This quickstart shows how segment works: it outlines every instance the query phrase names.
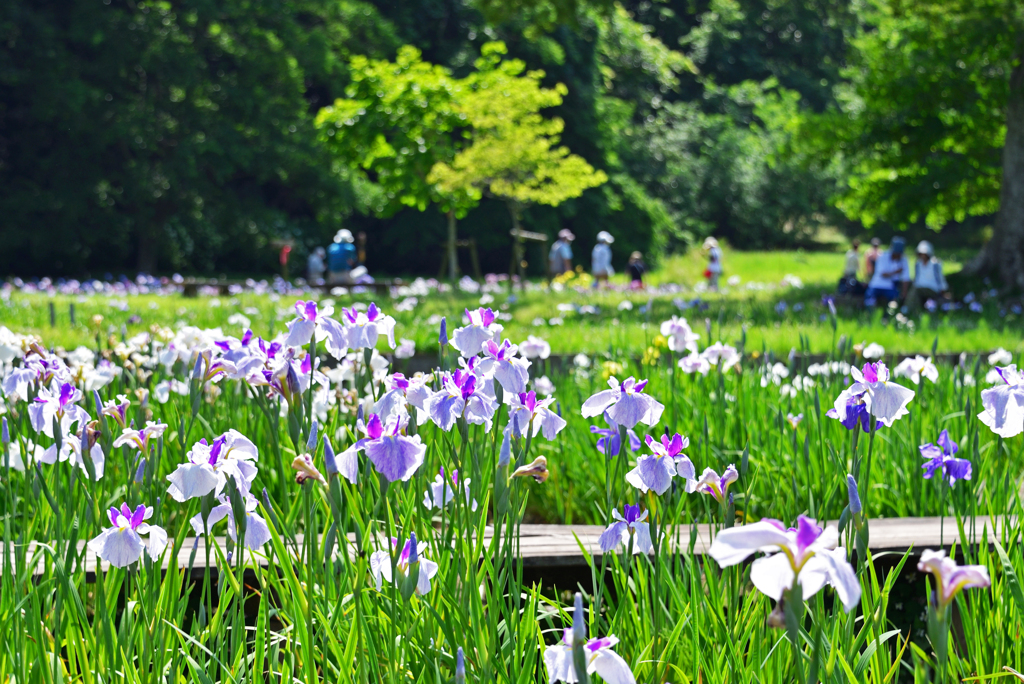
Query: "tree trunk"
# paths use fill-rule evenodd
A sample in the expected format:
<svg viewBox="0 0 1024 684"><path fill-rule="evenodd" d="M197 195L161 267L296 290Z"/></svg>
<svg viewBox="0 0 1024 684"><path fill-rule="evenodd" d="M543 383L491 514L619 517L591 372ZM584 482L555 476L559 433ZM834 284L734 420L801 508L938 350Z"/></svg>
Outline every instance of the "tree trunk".
<svg viewBox="0 0 1024 684"><path fill-rule="evenodd" d="M976 275L997 274L1007 291L1024 292L1024 64L1021 59L1024 55L1024 34L1018 41L1017 62L1011 73L1009 95L1006 111L1006 135L1002 158L1002 177L1000 195L1000 205L992 238L979 255L964 271Z"/></svg>
<svg viewBox="0 0 1024 684"><path fill-rule="evenodd" d="M519 275L520 290L524 289L524 274L522 266L522 262L524 257L524 242L520 232L520 208L518 202L512 201L507 203L511 214L513 225L514 240L513 245L513 252L514 266L513 271L510 275L510 293L512 285L511 282L514 274Z"/></svg>
<svg viewBox="0 0 1024 684"><path fill-rule="evenodd" d="M139 273L152 274L156 271L156 252L157 246L156 241L155 230L151 225L145 224L139 227L138 233L137 256L137 268Z"/></svg>
<svg viewBox="0 0 1024 684"><path fill-rule="evenodd" d="M451 210L447 212L448 226L448 262L449 280L454 283L458 276L458 268L457 261L458 257L457 250L457 230L455 212Z"/></svg>

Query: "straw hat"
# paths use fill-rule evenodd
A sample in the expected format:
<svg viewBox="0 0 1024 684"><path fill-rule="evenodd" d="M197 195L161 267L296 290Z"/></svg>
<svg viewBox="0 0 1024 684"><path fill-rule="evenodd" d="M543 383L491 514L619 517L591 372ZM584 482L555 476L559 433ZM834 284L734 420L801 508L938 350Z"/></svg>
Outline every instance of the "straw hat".
<svg viewBox="0 0 1024 684"><path fill-rule="evenodd" d="M918 244L916 251L919 254L924 254L930 256L934 256L934 252L933 247L929 241L923 240Z"/></svg>
<svg viewBox="0 0 1024 684"><path fill-rule="evenodd" d="M572 241L575 239L575 235L568 229L563 229L559 231L558 236L561 239L568 241Z"/></svg>
<svg viewBox="0 0 1024 684"><path fill-rule="evenodd" d="M612 235L606 231L601 231L597 234L596 238L598 242L602 242L610 245L615 241Z"/></svg>
<svg viewBox="0 0 1024 684"><path fill-rule="evenodd" d="M709 236L705 240L703 244L703 249L709 249L718 247L719 245L718 241L714 237Z"/></svg>
<svg viewBox="0 0 1024 684"><path fill-rule="evenodd" d="M351 243L355 240L350 230L346 229L340 229L336 234L334 238L334 243L343 243L341 242Z"/></svg>

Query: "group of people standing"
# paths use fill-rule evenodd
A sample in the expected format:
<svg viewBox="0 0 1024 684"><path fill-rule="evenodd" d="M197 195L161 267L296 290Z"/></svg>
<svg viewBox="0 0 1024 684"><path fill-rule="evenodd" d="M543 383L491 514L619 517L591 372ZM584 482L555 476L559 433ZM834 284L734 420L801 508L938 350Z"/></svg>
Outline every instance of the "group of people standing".
<svg viewBox="0 0 1024 684"><path fill-rule="evenodd" d="M591 254L591 270L594 288L607 287L610 278L614 273L611 244L615 241L613 236L606 231L600 231L596 237L596 243ZM575 236L569 229L563 229L558 232L558 237L549 250L549 276L555 277L574 270L572 246ZM629 277L631 289L644 289L643 278L646 268L640 252L634 250L631 254L627 264L626 271Z"/></svg>
<svg viewBox="0 0 1024 684"><path fill-rule="evenodd" d="M935 258L933 246L927 241L921 241L917 246L914 272L912 278L909 262L905 254L906 244L902 237L894 237L888 250L881 250L881 241L877 238L871 239L871 246L864 258L864 280L858 279L861 270L859 249L861 242L855 239L845 257L844 270L837 292L857 296L863 295L865 303L868 307L891 302L906 303L912 307L921 307L929 300L949 298L950 294L940 261Z"/></svg>

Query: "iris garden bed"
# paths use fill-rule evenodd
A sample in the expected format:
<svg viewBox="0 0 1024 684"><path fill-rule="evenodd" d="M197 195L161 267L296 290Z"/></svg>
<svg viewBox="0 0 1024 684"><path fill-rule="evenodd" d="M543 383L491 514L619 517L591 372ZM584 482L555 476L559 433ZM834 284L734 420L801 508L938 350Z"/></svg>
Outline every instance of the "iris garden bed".
<svg viewBox="0 0 1024 684"><path fill-rule="evenodd" d="M32 559L17 553L2 576L0 678L21 681L485 681L530 682L585 677L612 682L947 681L1020 669L1022 611L1019 491L1022 459L1014 359L973 354L954 365L913 360L893 376L844 342L813 363L738 351L673 320L640 356L627 346L553 365L538 339L512 349L485 310L446 325L434 378L395 376L403 361L387 362L392 321L375 306L332 312L303 302L276 340L183 328L57 355L32 338L5 337L4 421L4 543L43 542ZM953 542L982 519L1001 524L998 536L954 549L970 587L928 599L935 582L913 572L917 562L946 579L954 569L935 555L891 554L877 563L864 532L866 519L941 515L959 521L943 533ZM589 581L576 613L565 581L552 582L523 565L519 531L532 522L607 525L603 554L588 548ZM175 564L163 573L159 559L184 552L187 537L226 533L235 541L203 550L200 566L218 569L190 583ZM710 560L677 553L695 521L711 525ZM115 567L87 582L86 561L103 555ZM929 607L923 628L906 619L908 604Z"/></svg>

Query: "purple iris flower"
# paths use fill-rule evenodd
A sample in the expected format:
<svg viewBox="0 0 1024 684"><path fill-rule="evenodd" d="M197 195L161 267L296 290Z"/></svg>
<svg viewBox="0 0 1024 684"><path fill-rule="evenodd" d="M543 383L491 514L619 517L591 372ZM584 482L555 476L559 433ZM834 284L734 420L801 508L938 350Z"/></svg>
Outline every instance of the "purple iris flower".
<svg viewBox="0 0 1024 684"><path fill-rule="evenodd" d="M124 502L120 508L110 507L108 514L112 527L108 528L88 543L88 547L100 558L115 567L125 567L137 561L145 549L154 560L158 558L167 544L167 533L163 528L144 522L153 516L153 508L139 505L134 511ZM148 535L148 539L144 540L141 535Z"/></svg>
<svg viewBox="0 0 1024 684"><path fill-rule="evenodd" d="M928 460L923 465L925 479L931 479L937 471L941 470L942 476L948 480L950 488L954 485L957 480L970 480L972 476L972 466L969 460L954 457L959 448L956 442L950 439L947 430L943 430L938 437L936 444L926 444L920 447L921 455Z"/></svg>
<svg viewBox="0 0 1024 684"><path fill-rule="evenodd" d="M117 395L117 400L110 400L102 405L101 413L106 416L111 418L123 429L128 423L126 415L130 402L125 395Z"/></svg>
<svg viewBox="0 0 1024 684"><path fill-rule="evenodd" d="M166 478L169 482L168 493L177 501L182 502L212 493L218 496L222 494L228 478L233 479L239 490L244 493L248 492L257 473L258 449L250 440L236 430L232 429L219 436L210 444L205 438L196 443L187 454L187 462L180 465Z"/></svg>
<svg viewBox="0 0 1024 684"><path fill-rule="evenodd" d="M981 392L981 397L984 410L977 417L996 434L1004 438L1014 437L1024 432L1024 372L1018 371L1015 364L1005 367L997 367L996 370L1002 382Z"/></svg>
<svg viewBox="0 0 1024 684"><path fill-rule="evenodd" d="M442 387L425 400L424 406L432 421L443 430L450 431L458 418L463 417L468 423L485 425L487 430L490 430L492 418L497 407L496 402L481 391L482 381L472 373L462 370L457 370L442 375Z"/></svg>
<svg viewBox="0 0 1024 684"><path fill-rule="evenodd" d="M504 327L496 322L496 314L490 309L479 308L473 311L466 309L465 314L468 322L466 326L455 329L452 333L450 343L464 357L474 356L480 353L486 341L497 341Z"/></svg>
<svg viewBox="0 0 1024 684"><path fill-rule="evenodd" d="M244 546L252 551L256 551L272 539L269 527L264 518L257 513L258 501L252 494L247 491L243 493L243 498L246 520ZM211 509L204 525L201 513L196 514L189 521L196 535L201 537L204 533L204 528L211 531L213 526L226 518L228 522L228 536L237 543L237 529L230 502L226 494L222 494L217 497L219 504Z"/></svg>
<svg viewBox="0 0 1024 684"><path fill-rule="evenodd" d="M649 426L655 425L660 419L664 406L643 392L648 380L636 381L632 376L620 383L615 377L611 377L608 382L611 389L599 392L587 399L582 406L582 415L586 418L599 416L605 412L617 423L631 429L641 422Z"/></svg>
<svg viewBox="0 0 1024 684"><path fill-rule="evenodd" d="M70 425L75 422L83 424L89 420L89 414L77 404L83 397L82 392L69 383L65 382L55 389L43 387L29 408L30 421L33 428L49 437L53 438L53 422L55 418L59 421L62 431L66 432L70 429Z"/></svg>
<svg viewBox="0 0 1024 684"><path fill-rule="evenodd" d="M687 492L697 492L709 495L716 499L721 504L725 504L728 499L728 490L730 485L739 479L739 474L734 464L730 464L721 475L711 468L706 468L698 480L692 480L687 483Z"/></svg>
<svg viewBox="0 0 1024 684"><path fill-rule="evenodd" d="M628 505L624 506L624 515L620 515L617 510L613 510L612 516L615 521L600 535L599 544L603 553L610 553L620 546L627 546L631 535L635 534L633 549L633 554L648 554L654 549L649 530L649 524L645 522L649 512L645 511L641 514L639 505Z"/></svg>
<svg viewBox="0 0 1024 684"><path fill-rule="evenodd" d="M528 428L532 425L532 437L542 433L545 439L552 440L566 425L566 421L548 407L556 400L551 397L538 401L534 391L512 394L509 406L509 425L505 428L506 433L513 432L519 435L527 434Z"/></svg>
<svg viewBox="0 0 1024 684"><path fill-rule="evenodd" d="M482 349L486 359L479 365L482 373L489 374L500 383L505 392L516 394L525 392L529 376L528 368L532 363L528 360L516 357L518 347L505 339L500 346L493 340L488 340L483 343Z"/></svg>
<svg viewBox="0 0 1024 684"><path fill-rule="evenodd" d="M596 426L590 426L590 431L594 434L601 435L596 444L597 450L609 459L619 454L621 450L621 438L618 424L605 412L604 417L609 428L600 428ZM631 451L636 452L641 448L642 444L639 438L631 428L627 432Z"/></svg>
<svg viewBox="0 0 1024 684"><path fill-rule="evenodd" d="M344 329L349 349L375 348L380 335L384 333L392 350L396 347L394 335L395 321L391 316L385 315L374 303L370 303L365 313L353 308L343 309Z"/></svg>
<svg viewBox="0 0 1024 684"><path fill-rule="evenodd" d="M402 433L407 423L407 418L392 416L384 425L378 415L372 414L362 429L367 436L357 442L345 453L363 451L373 464L378 473L390 482L409 480L423 462L426 448L418 434L410 437Z"/></svg>
<svg viewBox="0 0 1024 684"><path fill-rule="evenodd" d="M347 343L345 330L340 323L331 317L334 307L328 306L322 310L318 310L317 302L300 300L295 303L297 317L288 324L289 333L284 344L291 347L304 347L315 337L317 341L326 339L326 345L329 352L336 358L342 358L347 352Z"/></svg>
<svg viewBox="0 0 1024 684"><path fill-rule="evenodd" d="M845 550L838 546L839 534L836 527L830 526L824 529L813 520L801 515L795 528L788 528L778 520L764 519L758 522L726 529L718 532L708 553L723 567L736 565L758 551L771 554L752 562L750 574L751 581L758 590L776 600L781 600L785 591L800 582L803 592L803 598L807 600L827 584L834 587L847 613L858 603L861 595L861 587L852 568L846 558Z"/></svg>
<svg viewBox="0 0 1024 684"><path fill-rule="evenodd" d="M909 413L907 406L915 395L914 391L890 381L890 373L884 362L865 363L862 370L851 366L850 372L855 382L838 396L834 405L834 416L845 423L851 405L863 404L871 415L882 422L887 427L891 427L893 422Z"/></svg>
<svg viewBox="0 0 1024 684"><path fill-rule="evenodd" d="M659 442L649 435L646 436L646 443L651 452L638 458L636 467L626 475L626 481L644 493L652 489L659 496L665 493L671 486L673 478L678 475L688 481L688 489L696 480L695 467L682 451L690 444L688 439L676 433L670 440L667 435L663 435Z"/></svg>
<svg viewBox="0 0 1024 684"><path fill-rule="evenodd" d="M834 407L826 412L826 416L835 419L840 420L841 424L848 430L855 430L859 424L863 432L870 432L870 417L867 406L860 402L860 396L849 397L850 404L848 402L845 418L840 419L837 411ZM884 425L881 420L876 420L876 430L881 429Z"/></svg>

